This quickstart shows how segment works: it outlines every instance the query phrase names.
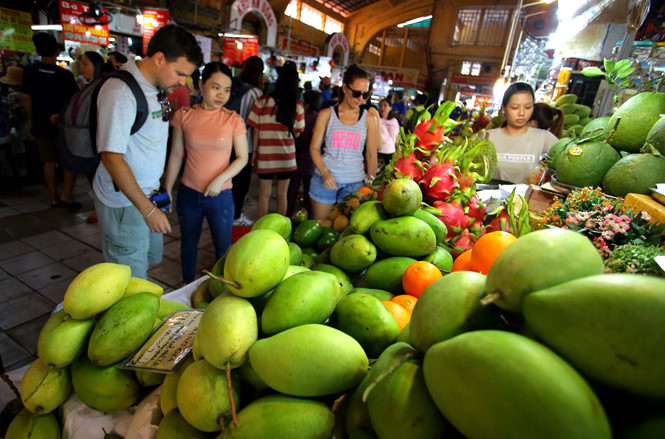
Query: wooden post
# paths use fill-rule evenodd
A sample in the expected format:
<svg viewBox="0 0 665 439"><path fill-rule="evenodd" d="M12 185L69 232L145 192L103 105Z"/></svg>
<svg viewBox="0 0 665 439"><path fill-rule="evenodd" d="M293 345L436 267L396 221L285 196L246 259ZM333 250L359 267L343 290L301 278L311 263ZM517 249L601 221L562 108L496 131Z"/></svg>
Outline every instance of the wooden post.
<svg viewBox="0 0 665 439"><path fill-rule="evenodd" d="M404 30L404 34L403 36L404 40L400 59L400 67L404 67L405 52L406 52L407 47L407 43L409 31L409 29L405 27L402 29Z"/></svg>
<svg viewBox="0 0 665 439"><path fill-rule="evenodd" d="M378 65L381 66L383 65L384 54L385 46L386 33L386 29L385 28L382 32L382 36L380 49L379 60Z"/></svg>

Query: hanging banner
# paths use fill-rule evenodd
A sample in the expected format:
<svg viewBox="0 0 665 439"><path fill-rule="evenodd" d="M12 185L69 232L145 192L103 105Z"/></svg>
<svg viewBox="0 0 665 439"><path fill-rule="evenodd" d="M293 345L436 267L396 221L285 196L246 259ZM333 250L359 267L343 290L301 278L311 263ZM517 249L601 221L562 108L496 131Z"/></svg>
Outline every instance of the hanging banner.
<svg viewBox="0 0 665 439"><path fill-rule="evenodd" d="M418 69L391 67L385 66L363 65L359 65L359 67L379 77L384 82L388 83L391 88L399 88L425 90L426 82L426 76L421 73Z"/></svg>
<svg viewBox="0 0 665 439"><path fill-rule="evenodd" d="M146 54L149 41L159 28L169 23L170 13L168 10L147 9L143 11L143 53Z"/></svg>
<svg viewBox="0 0 665 439"><path fill-rule="evenodd" d="M36 52L32 38L33 33L31 28L32 22L31 13L7 8L0 7L0 49L21 52L32 53Z"/></svg>
<svg viewBox="0 0 665 439"><path fill-rule="evenodd" d="M136 15L132 15L121 13L113 13L113 20L108 25L111 32L140 37L142 36L142 26L138 19Z"/></svg>
<svg viewBox="0 0 665 439"><path fill-rule="evenodd" d="M343 33L333 33L331 37L327 47L326 55L332 58L334 51L338 46L342 48L343 54L343 64L344 66L348 65L349 59L349 45L348 41L346 37Z"/></svg>
<svg viewBox="0 0 665 439"><path fill-rule="evenodd" d="M194 35L201 49L203 56L203 60L207 65L211 60L211 50L212 42L211 38L206 37L199 35Z"/></svg>
<svg viewBox="0 0 665 439"><path fill-rule="evenodd" d="M245 37L241 36L234 36L232 37L224 37L222 62L223 61L228 67L239 66L249 57L258 55L258 48L259 44L257 36L249 36Z"/></svg>
<svg viewBox="0 0 665 439"><path fill-rule="evenodd" d="M292 38L290 40L290 47L289 44L289 38L279 35L278 38L278 47L283 50L292 52L298 54L309 56L319 56L320 49L313 45L303 42L297 40Z"/></svg>
<svg viewBox="0 0 665 439"><path fill-rule="evenodd" d="M268 0L235 0L231 7L230 28L239 33L242 27L242 19L248 12L252 11L263 18L267 26L266 46L272 47L276 47L277 27L277 20L274 12Z"/></svg>
<svg viewBox="0 0 665 439"><path fill-rule="evenodd" d="M59 6L61 22L63 27L63 39L77 42L94 44L104 46L109 45L109 34L108 25L101 25L89 26L82 23L79 19L80 14L89 12L89 5L87 4L64 0L60 0Z"/></svg>

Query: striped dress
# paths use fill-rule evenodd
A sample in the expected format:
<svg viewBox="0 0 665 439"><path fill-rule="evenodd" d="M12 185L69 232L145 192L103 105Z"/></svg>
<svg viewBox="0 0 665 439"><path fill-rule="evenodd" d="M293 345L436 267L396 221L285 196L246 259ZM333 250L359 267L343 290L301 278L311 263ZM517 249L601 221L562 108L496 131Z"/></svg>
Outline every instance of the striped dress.
<svg viewBox="0 0 665 439"><path fill-rule="evenodd" d="M297 169L295 155L295 142L287 127L276 121L275 100L269 95L264 95L256 101L247 119L247 124L259 131L259 136L257 161L257 173L262 174L293 171ZM298 100L296 108L296 116L293 129L294 135L303 132L305 127L304 114L304 105Z"/></svg>

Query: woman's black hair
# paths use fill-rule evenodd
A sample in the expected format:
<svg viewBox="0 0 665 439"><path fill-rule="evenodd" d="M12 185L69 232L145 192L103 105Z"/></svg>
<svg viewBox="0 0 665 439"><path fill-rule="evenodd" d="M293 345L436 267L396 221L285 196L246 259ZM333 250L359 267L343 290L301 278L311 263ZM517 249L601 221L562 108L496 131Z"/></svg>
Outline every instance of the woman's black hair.
<svg viewBox="0 0 665 439"><path fill-rule="evenodd" d="M502 101L502 108L506 108L510 100L513 95L519 93L529 93L535 102L535 97L533 89L529 84L522 82L517 82L512 84L508 87L504 93Z"/></svg>
<svg viewBox="0 0 665 439"><path fill-rule="evenodd" d="M241 78L244 83L253 85L263 90L264 86L264 77L263 73L264 67L264 62L259 56L251 56L244 61L241 72L239 74L240 80Z"/></svg>
<svg viewBox="0 0 665 439"><path fill-rule="evenodd" d="M88 51L83 54L83 56L87 57L89 61L93 64L94 68L93 73L93 80L97 79L103 75L103 68L105 61L103 57L98 52L92 51Z"/></svg>
<svg viewBox="0 0 665 439"><path fill-rule="evenodd" d="M556 136L561 138L563 129L564 115L562 111L545 103L535 103L533 111L530 121L537 121L538 128L552 132Z"/></svg>
<svg viewBox="0 0 665 439"><path fill-rule="evenodd" d="M323 96L320 92L313 90L306 90L303 94L304 103L308 105L309 111L314 111L318 112L321 108L323 103Z"/></svg>
<svg viewBox="0 0 665 439"><path fill-rule="evenodd" d="M201 75L201 80L204 84L214 73L221 73L226 76L228 76L231 80L233 77L232 73L230 68L223 63L218 61L213 61L206 64Z"/></svg>
<svg viewBox="0 0 665 439"><path fill-rule="evenodd" d="M395 118L395 115L393 110L392 109L392 105L390 101L386 98L384 98L380 100L379 105L379 107L382 102L386 102L391 108L391 109L388 114L387 119L388 120Z"/></svg>
<svg viewBox="0 0 665 439"><path fill-rule="evenodd" d="M293 66L288 65L281 68L276 81L274 90L271 94L276 104L276 121L284 125L290 130L293 128L295 122L297 102L299 98L299 77L297 69Z"/></svg>
<svg viewBox="0 0 665 439"><path fill-rule="evenodd" d="M372 81L372 77L368 72L364 70L359 67L354 63L346 69L343 78L343 83L349 86L357 79L367 79L370 83L370 91L371 89ZM344 93L340 90L339 99L339 103L343 102L344 97Z"/></svg>

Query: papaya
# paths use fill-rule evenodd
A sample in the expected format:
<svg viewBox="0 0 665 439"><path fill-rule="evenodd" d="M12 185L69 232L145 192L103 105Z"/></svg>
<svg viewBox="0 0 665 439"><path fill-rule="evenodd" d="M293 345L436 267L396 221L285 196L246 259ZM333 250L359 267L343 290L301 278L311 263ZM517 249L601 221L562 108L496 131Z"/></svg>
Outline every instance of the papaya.
<svg viewBox="0 0 665 439"><path fill-rule="evenodd" d="M157 316L158 319L163 319L169 316L176 311L187 310L191 309L190 307L184 304L167 299L160 298L159 302L159 306ZM212 283L209 285L212 286Z"/></svg>
<svg viewBox="0 0 665 439"><path fill-rule="evenodd" d="M70 394L72 389L71 375L68 367L60 368L51 368L38 357L27 369L22 379L20 388L21 400L25 408L31 412L37 414L45 414L49 413L64 403Z"/></svg>
<svg viewBox="0 0 665 439"><path fill-rule="evenodd" d="M369 358L377 358L385 348L394 343L401 330L395 319L378 298L362 293L355 293L342 298L335 307L332 322L334 327L354 338L363 348Z"/></svg>
<svg viewBox="0 0 665 439"><path fill-rule="evenodd" d="M158 297L161 297L164 291L163 287L145 279L135 277L131 277L127 286L124 293L124 298L129 297L136 294L144 292L150 293Z"/></svg>
<svg viewBox="0 0 665 439"><path fill-rule="evenodd" d="M35 415L24 409L17 415L14 418L9 425L5 434L5 439L25 439L29 438L50 439L61 439L61 430L57 419L55 415L51 413L43 415Z"/></svg>
<svg viewBox="0 0 665 439"><path fill-rule="evenodd" d="M122 298L131 278L131 271L130 266L111 263L99 263L89 267L77 275L67 288L64 298L64 311L74 319L87 319L106 310Z"/></svg>
<svg viewBox="0 0 665 439"><path fill-rule="evenodd" d="M237 414L237 426L230 425L225 434L225 439L327 439L331 437L335 422L335 416L325 404L318 401L296 398L291 396L275 394L256 399Z"/></svg>
<svg viewBox="0 0 665 439"><path fill-rule="evenodd" d="M557 352L581 373L607 385L644 396L665 398L665 351L653 348L662 344L662 328L665 328L665 279L641 275L623 273L619 274L604 274L577 279L535 292L524 298L524 316L528 325L537 337Z"/></svg>
<svg viewBox="0 0 665 439"><path fill-rule="evenodd" d="M364 275L364 279L370 288L379 289L387 291L394 294L403 294L402 278L407 267L413 263L417 262L415 259L406 257L389 257L376 262L368 267Z"/></svg>
<svg viewBox="0 0 665 439"><path fill-rule="evenodd" d="M341 238L335 243L331 249L330 254L331 263L348 273L352 274L359 273L363 270L371 265L376 259L376 246L368 239L363 235L352 234L348 236Z"/></svg>
<svg viewBox="0 0 665 439"><path fill-rule="evenodd" d="M435 250L430 254L420 259L429 262L436 266L438 269L444 273L450 273L454 262L453 258L450 252L442 247L436 246Z"/></svg>
<svg viewBox="0 0 665 439"><path fill-rule="evenodd" d="M94 326L94 318L82 319L74 319L67 315L63 308L52 315L43 326L40 332L37 344L37 355L48 365L57 368L61 368L70 364L77 358L86 351L89 338Z"/></svg>
<svg viewBox="0 0 665 439"><path fill-rule="evenodd" d="M269 386L276 391L294 396L311 397L330 395L347 390L358 384L366 374L368 366L368 359L362 347L358 342L348 335L334 328L318 324L305 324L279 333L270 337L259 340L249 349L249 356L252 366L260 378Z"/></svg>
<svg viewBox="0 0 665 439"><path fill-rule="evenodd" d="M381 301L386 300L391 300L395 295L387 291L379 289L371 288L357 287L352 290L349 294L361 293L373 296Z"/></svg>
<svg viewBox="0 0 665 439"><path fill-rule="evenodd" d="M215 432L221 430L220 419L231 419L231 404L225 371L214 367L204 359L196 361L184 370L178 383L177 394L177 407L184 420L195 428L204 432ZM236 410L239 406L239 398L238 389L240 384L236 374L231 374L231 391Z"/></svg>
<svg viewBox="0 0 665 439"><path fill-rule="evenodd" d="M610 426L603 408L594 392L575 369L545 346L521 335L504 331L482 330L468 332L434 345L425 353L423 368L427 389L437 407L462 435L469 438L498 439L566 438L571 439L611 439Z"/></svg>
<svg viewBox="0 0 665 439"><path fill-rule="evenodd" d="M293 242L289 242L288 244L289 252L290 257L289 262L290 265L298 265L302 262L302 258L303 254L302 250L297 244Z"/></svg>
<svg viewBox="0 0 665 439"><path fill-rule="evenodd" d="M494 303L505 311L521 313L523 297L535 291L550 287L574 279L603 273L604 267L602 258L591 241L581 234L568 230L557 228L534 231L520 237L499 254L489 270L486 281L486 293L498 298Z"/></svg>
<svg viewBox="0 0 665 439"><path fill-rule="evenodd" d="M344 410L344 426L346 432L352 432L356 430L361 430L373 432L373 428L371 422L368 409L366 404L362 398L365 391L370 382L370 375L368 372L361 382L351 391L347 394L346 403Z"/></svg>
<svg viewBox="0 0 665 439"><path fill-rule="evenodd" d="M155 439L205 439L207 436L202 432L196 429L186 422L180 413L176 411L171 411L163 417L159 424L156 434Z"/></svg>
<svg viewBox="0 0 665 439"><path fill-rule="evenodd" d="M365 234L369 232L370 228L376 221L389 218L390 216L386 211L380 201L367 201L359 206L352 214L350 220L349 225L354 233L361 234Z"/></svg>
<svg viewBox="0 0 665 439"><path fill-rule="evenodd" d="M154 322L158 312L160 299L149 293L140 293L120 300L105 312L95 326L88 345L88 356L92 363L101 366L107 366L115 363L123 359L140 347L152 333Z"/></svg>
<svg viewBox="0 0 665 439"><path fill-rule="evenodd" d="M280 214L276 213L270 213L258 219L253 225L251 231L264 229L271 230L279 234L288 242L292 231L292 224L291 219Z"/></svg>
<svg viewBox="0 0 665 439"><path fill-rule="evenodd" d="M121 369L114 365L102 367L92 364L86 356L82 356L71 364L72 385L76 394L87 407L103 412L110 412L125 409L136 403L140 396L140 387L133 371Z"/></svg>
<svg viewBox="0 0 665 439"><path fill-rule="evenodd" d="M304 221L296 227L293 233L293 241L302 248L314 246L322 232L322 228L319 222L315 220L308 220Z"/></svg>
<svg viewBox="0 0 665 439"><path fill-rule="evenodd" d="M200 320L197 335L200 351L204 358L213 366L223 370L229 362L231 368L240 367L247 359L247 352L249 348L258 338L258 322L255 309L249 301L240 297L230 296L220 296L213 301L204 312Z"/></svg>
<svg viewBox="0 0 665 439"><path fill-rule="evenodd" d="M411 179L401 178L397 178L388 183L383 192L382 199L382 203L385 211L394 216L402 216L411 215L419 209L422 203L422 193L418 183Z"/></svg>
<svg viewBox="0 0 665 439"><path fill-rule="evenodd" d="M162 384L160 396L160 408L163 415L164 415L177 408L177 389L178 383L185 369L190 365L194 363L195 359L193 356L187 356L177 367L174 372L165 376Z"/></svg>
<svg viewBox="0 0 665 439"><path fill-rule="evenodd" d="M402 216L400 217L378 221L371 226L370 233L371 239L377 248L390 255L396 256L417 257L425 256L433 252L436 246L436 236L430 226L422 220L412 216Z"/></svg>
<svg viewBox="0 0 665 439"><path fill-rule="evenodd" d="M332 274L319 271L309 271L296 274L281 282L267 300L261 318L261 329L263 333L269 336L293 327L308 323L325 323L336 308L338 293L337 278Z"/></svg>
<svg viewBox="0 0 665 439"><path fill-rule="evenodd" d="M324 263L319 263L311 268L315 271L320 271L329 273L334 275L337 279L338 289L338 293L337 300L338 300L350 293L353 288L353 285L348 275L342 270L336 266Z"/></svg>
<svg viewBox="0 0 665 439"><path fill-rule="evenodd" d="M446 437L445 431L450 429L449 425L434 404L426 386L423 371L422 361L414 358L409 358L388 375L381 379L369 393L366 400L371 422L378 437L388 439L393 439L410 437L422 439ZM405 343L395 343L386 349L373 365L370 374L370 381L374 381L382 374L392 368L408 354L415 355L415 349Z"/></svg>
<svg viewBox="0 0 665 439"><path fill-rule="evenodd" d="M443 222L438 218L434 215L420 208L413 213L412 216L421 220L428 224L432 229L435 235L437 245L442 243L446 237L448 232L447 228Z"/></svg>
<svg viewBox="0 0 665 439"><path fill-rule="evenodd" d="M289 247L281 235L271 230L258 229L250 232L243 236L229 249L224 267L224 278L232 283L228 285L231 292L238 296L248 298L260 296L276 286L283 278L288 268L290 257Z"/></svg>

